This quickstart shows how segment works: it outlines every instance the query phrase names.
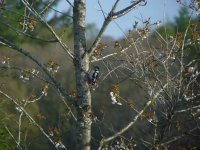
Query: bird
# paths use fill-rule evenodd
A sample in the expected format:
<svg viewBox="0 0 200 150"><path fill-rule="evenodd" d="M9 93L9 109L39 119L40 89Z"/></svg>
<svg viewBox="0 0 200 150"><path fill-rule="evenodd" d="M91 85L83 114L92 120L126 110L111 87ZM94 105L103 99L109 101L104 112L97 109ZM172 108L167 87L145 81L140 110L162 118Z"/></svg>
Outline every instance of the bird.
<svg viewBox="0 0 200 150"><path fill-rule="evenodd" d="M100 68L97 66L95 66L93 70L90 71L89 76L89 80L90 84L95 85L96 85L100 72Z"/></svg>

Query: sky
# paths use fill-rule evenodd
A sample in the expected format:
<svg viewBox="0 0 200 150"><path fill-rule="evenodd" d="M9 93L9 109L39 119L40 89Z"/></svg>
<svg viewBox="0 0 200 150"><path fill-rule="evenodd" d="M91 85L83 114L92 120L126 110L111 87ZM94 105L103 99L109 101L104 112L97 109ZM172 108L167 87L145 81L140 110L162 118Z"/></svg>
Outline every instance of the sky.
<svg viewBox="0 0 200 150"><path fill-rule="evenodd" d="M150 17L152 22L160 21L163 23L169 21L167 20L173 21L174 17L178 15L178 12L180 8L180 4L177 3L176 0L147 0L147 5L145 6L140 6L133 10L128 14L116 20L110 24L106 30L104 35L106 35L111 36L115 38L119 38L123 36L129 30L133 28L133 25L135 21L144 21ZM98 4L98 0L86 0L87 2L87 8L86 19L87 23L95 23L97 28L100 29L103 23L104 19L104 17L102 13ZM109 12L115 1L116 0L99 0L105 14ZM123 9L124 8L129 5L131 0L121 0L117 8L117 10ZM59 0L61 1L58 6L57 9L61 11L66 10L66 4L67 6L66 0Z"/></svg>

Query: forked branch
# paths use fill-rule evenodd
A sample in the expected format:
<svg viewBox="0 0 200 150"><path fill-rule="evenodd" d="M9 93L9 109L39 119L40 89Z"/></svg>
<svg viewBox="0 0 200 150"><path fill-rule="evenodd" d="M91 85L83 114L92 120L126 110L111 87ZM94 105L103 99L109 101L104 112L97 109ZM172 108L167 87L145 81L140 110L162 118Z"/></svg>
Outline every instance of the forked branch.
<svg viewBox="0 0 200 150"><path fill-rule="evenodd" d="M35 126L39 128L39 129L48 140L54 145L57 150L58 148L57 149L56 144L44 130L30 115L26 110L17 103L15 99L11 97L2 91L0 89L0 94L12 101L16 106L20 108L20 109L27 117Z"/></svg>
<svg viewBox="0 0 200 150"><path fill-rule="evenodd" d="M144 2L144 0L139 0L135 2L134 2L129 6L119 11L115 12L113 11L115 11L117 6L119 2L119 0L116 0L116 1L111 10L108 14L108 15L104 21L102 26L96 38L91 47L88 51L89 55L90 53L90 56L97 47L100 42L103 35L103 34L111 21L114 19L116 19L123 16L128 13L132 10L139 4L142 2Z"/></svg>
<svg viewBox="0 0 200 150"><path fill-rule="evenodd" d="M51 74L43 64L44 63L42 63L35 57L28 52L21 48L10 42L4 38L0 36L0 45L2 42L2 45L10 48L17 51L18 52L22 54L27 57L40 67L43 71L49 78L52 82L63 98L62 99L62 100L67 108L70 110L71 110L69 106L66 102L65 99L69 100L69 101L73 106L73 102L72 99L68 94L66 91L61 85ZM76 121L76 119L75 116L72 113L72 115Z"/></svg>
<svg viewBox="0 0 200 150"><path fill-rule="evenodd" d="M117 132L113 135L107 138L103 138L100 142L100 144L98 150L101 150L103 146L103 144L112 140L118 137L124 133L129 129L136 123L139 118L152 103L153 100L157 99L157 98L163 91L167 86L169 84L167 83L162 87L164 88L162 88L156 93L155 94L153 98L153 99L148 100L142 110L138 112L138 114L134 117L132 121L126 125L126 126L119 131Z"/></svg>
<svg viewBox="0 0 200 150"><path fill-rule="evenodd" d="M22 1L26 8L27 6L28 10L34 14L36 18L38 18L41 22L45 24L48 29L53 35L59 43L64 50L70 57L72 59L74 59L74 56L71 51L67 46L65 43L64 44L60 38L53 29L43 17L35 10L30 5L26 0L22 0Z"/></svg>

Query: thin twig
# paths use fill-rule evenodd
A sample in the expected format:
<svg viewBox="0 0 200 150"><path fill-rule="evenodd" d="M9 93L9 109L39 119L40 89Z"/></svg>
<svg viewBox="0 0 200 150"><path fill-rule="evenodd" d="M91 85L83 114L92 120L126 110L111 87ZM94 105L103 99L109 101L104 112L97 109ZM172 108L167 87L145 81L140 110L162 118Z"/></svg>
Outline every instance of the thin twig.
<svg viewBox="0 0 200 150"><path fill-rule="evenodd" d="M39 128L39 129L48 140L54 145L57 150L58 148L57 149L56 144L44 130L30 115L24 108L17 103L15 99L11 97L2 91L0 89L0 94L1 94L10 100L18 107L19 107L19 108L27 117L33 124Z"/></svg>
<svg viewBox="0 0 200 150"><path fill-rule="evenodd" d="M34 7L31 7L29 3L25 0L22 0L23 3L29 10L31 12L38 18L41 20L40 21L44 23L48 29L54 36L58 41L61 46L64 50L70 57L73 61L74 57L74 56L71 51L67 46L65 43L64 44L60 38L53 29L48 23L41 15L37 13L37 11L32 8Z"/></svg>
<svg viewBox="0 0 200 150"><path fill-rule="evenodd" d="M61 85L50 73L44 65L35 57L28 52L21 48L10 42L4 38L0 36L0 41L5 44L6 44L6 46L12 49L17 51L27 57L40 67L43 71L49 78L55 86L59 92L61 97L62 102L63 102L68 109L71 110L70 106L67 103L65 99L68 99L71 104L74 105L74 103L72 99L68 94L66 91ZM72 115L75 120L76 120L76 119L75 115L71 112Z"/></svg>
<svg viewBox="0 0 200 150"><path fill-rule="evenodd" d="M117 132L113 135L107 138L103 138L100 143L100 145L98 149L99 150L101 150L102 147L105 142L108 142L114 139L119 136L125 132L136 123L138 119L150 105L151 103L152 105L152 99L148 100L142 110L140 111L139 112L133 119L130 123L129 123L123 128ZM153 99L157 99L157 98L160 94L161 93L163 92L163 89L161 89L154 95ZM167 87L168 83L167 83L162 87L165 89Z"/></svg>
<svg viewBox="0 0 200 150"><path fill-rule="evenodd" d="M17 148L20 150L22 150L22 147L20 145L19 146L17 141L14 137L14 136L8 128L4 122L4 127L12 138L18 146Z"/></svg>

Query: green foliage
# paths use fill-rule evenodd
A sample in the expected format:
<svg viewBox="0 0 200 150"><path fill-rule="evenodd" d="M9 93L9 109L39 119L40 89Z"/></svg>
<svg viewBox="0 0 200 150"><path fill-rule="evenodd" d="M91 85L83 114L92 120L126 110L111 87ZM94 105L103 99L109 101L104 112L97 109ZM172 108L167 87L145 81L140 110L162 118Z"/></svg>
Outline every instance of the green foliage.
<svg viewBox="0 0 200 150"><path fill-rule="evenodd" d="M164 37L168 36L172 36L175 35L176 31L175 27L174 29L174 24L170 22L167 23L163 26L159 27L157 30L160 34L160 35ZM154 32L153 35L155 34Z"/></svg>
<svg viewBox="0 0 200 150"><path fill-rule="evenodd" d="M182 7L179 12L178 16L174 18L176 19L172 22L169 21L162 26L160 26L157 30L160 34L160 35L164 37L171 36L175 36L177 32L185 32L186 29L188 25L190 17L189 12L189 11L186 7ZM153 34L154 36L154 33Z"/></svg>
<svg viewBox="0 0 200 150"><path fill-rule="evenodd" d="M13 139L11 137L8 132L3 125L0 125L0 150L14 150L15 148L15 144L13 143Z"/></svg>
<svg viewBox="0 0 200 150"><path fill-rule="evenodd" d="M0 35L6 37L8 40L13 41L14 41L13 36L17 36L17 33L12 31L14 28L19 29L20 25L19 26L19 21L21 17L22 16L18 14L23 14L23 10L21 9L17 9L11 0L7 0L9 1L6 1L5 5L1 7L0 8ZM15 13L13 12L18 11ZM13 28L10 28L11 27Z"/></svg>
<svg viewBox="0 0 200 150"><path fill-rule="evenodd" d="M194 59L198 59L200 56L200 35L199 33L200 29L199 22L195 20L193 21L192 21L188 31L189 33L186 39L186 44L188 44L188 46L186 46L186 50L187 56L186 61L190 61Z"/></svg>
<svg viewBox="0 0 200 150"><path fill-rule="evenodd" d="M162 26L157 29L157 32L163 37L167 40L169 40L171 36L171 38L176 38L176 44L178 44L180 46L184 43L185 46L184 51L187 57L184 58L185 62L188 62L199 57L200 53L199 48L200 44L199 43L200 38L199 33L200 28L199 26L199 22L194 18L190 18L190 13L187 7L182 7L179 12L179 15L176 17L174 22L168 22ZM184 39L184 35L187 28L188 28L187 33L185 40ZM156 33L153 33L152 36L154 38L156 37Z"/></svg>
<svg viewBox="0 0 200 150"><path fill-rule="evenodd" d="M27 10L24 6L22 2L19 0L16 2L9 0L4 3L4 5L0 7L0 36L2 36L8 40L15 43L20 43L24 42L41 44L48 41L54 41L54 39L52 35L48 30L49 29L44 28L44 23L43 23L30 13ZM35 1L29 0L29 2L32 6L33 8L39 12L41 12L42 17L46 17L50 19L48 20L47 20L49 24L57 30L64 27L70 27L71 25L71 17L69 16L70 12L70 10L67 11L62 13L57 14L58 12L51 8L52 7L57 5L58 1L54 2L53 5L49 8L44 10L45 6L50 2L48 1ZM50 15L55 14L53 17L49 18L49 14ZM54 10L53 12L51 11Z"/></svg>
<svg viewBox="0 0 200 150"><path fill-rule="evenodd" d="M179 13L178 17L175 18L175 22L173 26L175 26L173 27L178 29L176 31L180 32L184 32L186 29L188 25L190 18L189 12L188 8L184 7L182 7L179 12Z"/></svg>

